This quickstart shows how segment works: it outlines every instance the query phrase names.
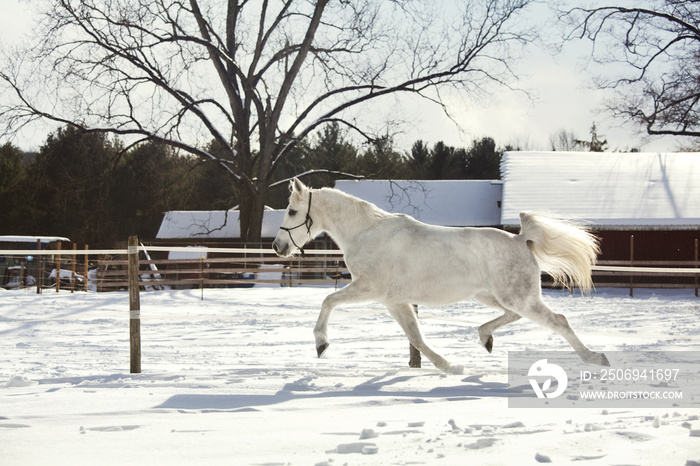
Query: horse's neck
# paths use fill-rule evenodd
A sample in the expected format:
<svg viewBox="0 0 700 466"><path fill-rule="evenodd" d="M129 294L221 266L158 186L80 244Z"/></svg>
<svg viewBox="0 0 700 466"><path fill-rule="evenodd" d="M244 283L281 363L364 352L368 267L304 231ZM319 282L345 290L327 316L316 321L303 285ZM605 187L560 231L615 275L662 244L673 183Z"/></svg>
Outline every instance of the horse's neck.
<svg viewBox="0 0 700 466"><path fill-rule="evenodd" d="M342 250L346 249L358 235L362 231L368 228L376 219L376 213L382 211L372 209L364 202L333 189L322 189L314 192L314 203L318 197L319 206L322 211L322 227L334 240Z"/></svg>

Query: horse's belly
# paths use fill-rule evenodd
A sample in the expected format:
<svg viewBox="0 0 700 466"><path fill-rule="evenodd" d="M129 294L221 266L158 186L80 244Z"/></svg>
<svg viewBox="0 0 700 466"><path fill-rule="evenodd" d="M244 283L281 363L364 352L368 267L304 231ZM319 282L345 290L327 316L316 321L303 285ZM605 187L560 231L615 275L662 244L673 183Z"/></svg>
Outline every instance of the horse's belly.
<svg viewBox="0 0 700 466"><path fill-rule="evenodd" d="M346 263L355 279L361 279L372 288L379 300L387 302L400 302L416 304L449 304L472 297L485 288L484 277L489 274L479 266L483 263L481 242L470 242L463 240L460 229L440 231L440 241L411 243L401 240L401 234L397 233L393 241L386 240L383 247L346 255Z"/></svg>
<svg viewBox="0 0 700 466"><path fill-rule="evenodd" d="M458 302L474 296L483 288L478 280L471 279L463 274L450 274L445 276L431 277L412 277L402 281L397 280L388 285L386 291L390 300L425 305L443 305Z"/></svg>

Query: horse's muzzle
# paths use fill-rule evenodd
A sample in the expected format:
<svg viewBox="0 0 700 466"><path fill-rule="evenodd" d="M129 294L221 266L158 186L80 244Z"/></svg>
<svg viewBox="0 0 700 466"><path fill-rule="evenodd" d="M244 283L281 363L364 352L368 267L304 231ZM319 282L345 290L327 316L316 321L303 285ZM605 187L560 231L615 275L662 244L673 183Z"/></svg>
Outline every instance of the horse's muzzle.
<svg viewBox="0 0 700 466"><path fill-rule="evenodd" d="M277 239L274 239L276 240L272 243L272 247L276 254L281 257L286 257L288 254L289 247L287 243L281 246L278 243Z"/></svg>

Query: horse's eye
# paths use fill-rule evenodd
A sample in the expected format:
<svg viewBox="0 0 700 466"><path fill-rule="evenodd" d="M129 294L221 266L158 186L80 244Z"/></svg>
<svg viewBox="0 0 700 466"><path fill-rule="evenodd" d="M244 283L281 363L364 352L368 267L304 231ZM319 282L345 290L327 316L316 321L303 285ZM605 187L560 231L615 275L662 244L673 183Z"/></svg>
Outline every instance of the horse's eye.
<svg viewBox="0 0 700 466"><path fill-rule="evenodd" d="M297 214L297 211L293 209L289 209L288 214L289 212L289 215L293 217L294 216Z"/></svg>

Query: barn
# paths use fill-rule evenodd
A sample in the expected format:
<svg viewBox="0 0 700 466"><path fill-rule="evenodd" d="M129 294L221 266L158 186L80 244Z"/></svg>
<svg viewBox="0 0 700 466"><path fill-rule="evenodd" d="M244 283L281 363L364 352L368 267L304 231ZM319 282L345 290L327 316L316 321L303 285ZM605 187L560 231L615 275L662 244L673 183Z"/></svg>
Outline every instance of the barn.
<svg viewBox="0 0 700 466"><path fill-rule="evenodd" d="M501 223L501 202L503 186L500 180L452 180L428 181L394 180L338 180L335 185L337 189L370 202L389 212L407 214L425 223L447 226L485 226L498 227Z"/></svg>
<svg viewBox="0 0 700 466"><path fill-rule="evenodd" d="M214 248L260 248L260 244L252 245L243 243L240 239L240 211L235 208L228 210L204 211L166 211L155 239L145 242L151 246L204 246ZM171 285L177 288L190 288L202 278L211 286L244 286L240 280L249 280L258 276L244 267L255 267L243 259L250 256L246 253L229 254L218 252L203 252L198 247L191 250L180 250L165 252L151 251L151 258L159 260L168 259L164 266L161 262L159 267L169 278L174 277L181 282ZM262 247L269 247L283 221L285 210L268 209L263 212L262 239ZM253 253L253 258L260 255Z"/></svg>
<svg viewBox="0 0 700 466"><path fill-rule="evenodd" d="M240 246L240 211L234 208L230 210L204 211L169 211L165 213L154 243L165 242L171 245L191 245L227 247ZM262 239L270 241L275 237L284 218L285 210L271 209L267 208L263 214Z"/></svg>
<svg viewBox="0 0 700 466"><path fill-rule="evenodd" d="M542 210L584 221L602 240L600 261L632 262L638 265L679 265L683 262L696 260L697 249L696 242L700 235L700 153L585 153L563 152L506 152L502 158L501 169L504 184L501 223L505 229L515 229L519 223L518 213L525 210Z"/></svg>
<svg viewBox="0 0 700 466"><path fill-rule="evenodd" d="M337 189L373 203L390 212L407 214L427 223L449 226L500 226L501 181L417 181L395 180L363 180L355 181L339 180L334 184ZM240 246L239 210L233 209L226 211L170 211L165 213L155 240L151 244L223 246ZM263 244L270 243L276 235L282 223L285 211L269 209L264 212L262 234ZM326 239L321 239L320 243L330 243Z"/></svg>

